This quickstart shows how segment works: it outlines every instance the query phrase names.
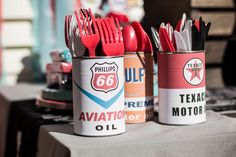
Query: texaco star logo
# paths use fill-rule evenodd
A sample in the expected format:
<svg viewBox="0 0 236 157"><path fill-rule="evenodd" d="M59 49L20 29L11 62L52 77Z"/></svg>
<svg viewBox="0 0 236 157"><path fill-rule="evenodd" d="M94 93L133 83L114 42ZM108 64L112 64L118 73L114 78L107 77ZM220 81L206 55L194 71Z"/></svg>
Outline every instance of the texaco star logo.
<svg viewBox="0 0 236 157"><path fill-rule="evenodd" d="M198 85L202 82L204 74L204 69L203 64L201 60L197 58L194 58L190 60L185 64L183 71L184 77L187 82L192 85Z"/></svg>

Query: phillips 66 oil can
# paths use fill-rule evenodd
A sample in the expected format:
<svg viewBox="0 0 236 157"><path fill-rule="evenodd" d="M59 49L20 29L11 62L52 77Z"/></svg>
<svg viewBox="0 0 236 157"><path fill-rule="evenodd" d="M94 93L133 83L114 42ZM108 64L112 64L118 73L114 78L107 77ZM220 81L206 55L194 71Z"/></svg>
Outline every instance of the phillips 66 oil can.
<svg viewBox="0 0 236 157"><path fill-rule="evenodd" d="M97 57L93 58L85 57L80 58L73 58L73 99L74 121L74 131L76 134L88 136L104 136L120 134L125 132L125 124L124 101L124 68L123 57Z"/></svg>
<svg viewBox="0 0 236 157"><path fill-rule="evenodd" d="M205 122L206 120L205 103L206 105L205 96L205 51L194 51L192 52L176 52L172 53L160 52L158 54L158 69L159 107L158 109L159 113L159 121L164 124L187 125L195 124Z"/></svg>
<svg viewBox="0 0 236 157"><path fill-rule="evenodd" d="M129 53L125 53L124 59L125 69L125 105L126 123L140 123L148 121L153 119L154 110L153 89L153 57L151 53L135 52L127 52Z"/></svg>

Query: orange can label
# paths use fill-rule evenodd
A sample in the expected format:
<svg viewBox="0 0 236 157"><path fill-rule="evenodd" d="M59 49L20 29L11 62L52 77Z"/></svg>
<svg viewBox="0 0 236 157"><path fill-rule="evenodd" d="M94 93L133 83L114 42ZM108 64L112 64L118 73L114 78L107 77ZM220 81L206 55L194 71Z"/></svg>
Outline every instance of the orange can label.
<svg viewBox="0 0 236 157"><path fill-rule="evenodd" d="M153 101L153 58L152 54L148 53L138 52L137 53L133 52L131 53L126 53L124 58L125 76L125 105L126 119L126 123L138 123L145 122L152 119L153 117L154 102Z"/></svg>

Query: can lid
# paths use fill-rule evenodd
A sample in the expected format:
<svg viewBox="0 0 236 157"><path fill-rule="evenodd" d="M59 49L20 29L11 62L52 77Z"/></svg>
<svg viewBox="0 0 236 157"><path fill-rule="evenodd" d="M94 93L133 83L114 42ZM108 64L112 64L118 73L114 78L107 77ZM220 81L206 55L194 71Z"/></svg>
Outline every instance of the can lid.
<svg viewBox="0 0 236 157"><path fill-rule="evenodd" d="M163 54L182 54L195 53L205 53L205 50L199 50L197 51L182 51L168 52L162 51L158 51L158 53Z"/></svg>
<svg viewBox="0 0 236 157"><path fill-rule="evenodd" d="M138 54L136 53L140 54L144 54L144 52L142 51L138 51L136 52L126 52L124 53L125 55L130 54Z"/></svg>
<svg viewBox="0 0 236 157"><path fill-rule="evenodd" d="M103 59L116 58L122 58L123 56L124 55L121 55L117 56L98 56L94 57L84 56L77 57L73 57L73 59Z"/></svg>

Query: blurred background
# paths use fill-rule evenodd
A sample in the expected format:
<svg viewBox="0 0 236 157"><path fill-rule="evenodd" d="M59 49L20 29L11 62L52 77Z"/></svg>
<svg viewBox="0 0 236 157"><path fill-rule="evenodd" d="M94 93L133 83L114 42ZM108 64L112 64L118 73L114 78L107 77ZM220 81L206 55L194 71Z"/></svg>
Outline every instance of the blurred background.
<svg viewBox="0 0 236 157"><path fill-rule="evenodd" d="M50 62L49 51L56 49L64 50L66 47L64 40L64 18L66 14L80 7L91 8L95 12L103 16L113 12L123 14L129 17L130 22L136 20L142 23L146 31L150 34L150 26L158 26L162 22L170 22L175 25L184 12L190 17L197 18L201 15L206 22L212 22L212 25L206 46L207 78L207 87L222 87L226 85L236 85L236 79L233 75L235 64L236 42L235 33L235 0L183 0L179 1L167 0L164 1L154 0L68 0L0 0L0 85L13 85L19 82L36 82L40 83L45 81L45 64Z"/></svg>

